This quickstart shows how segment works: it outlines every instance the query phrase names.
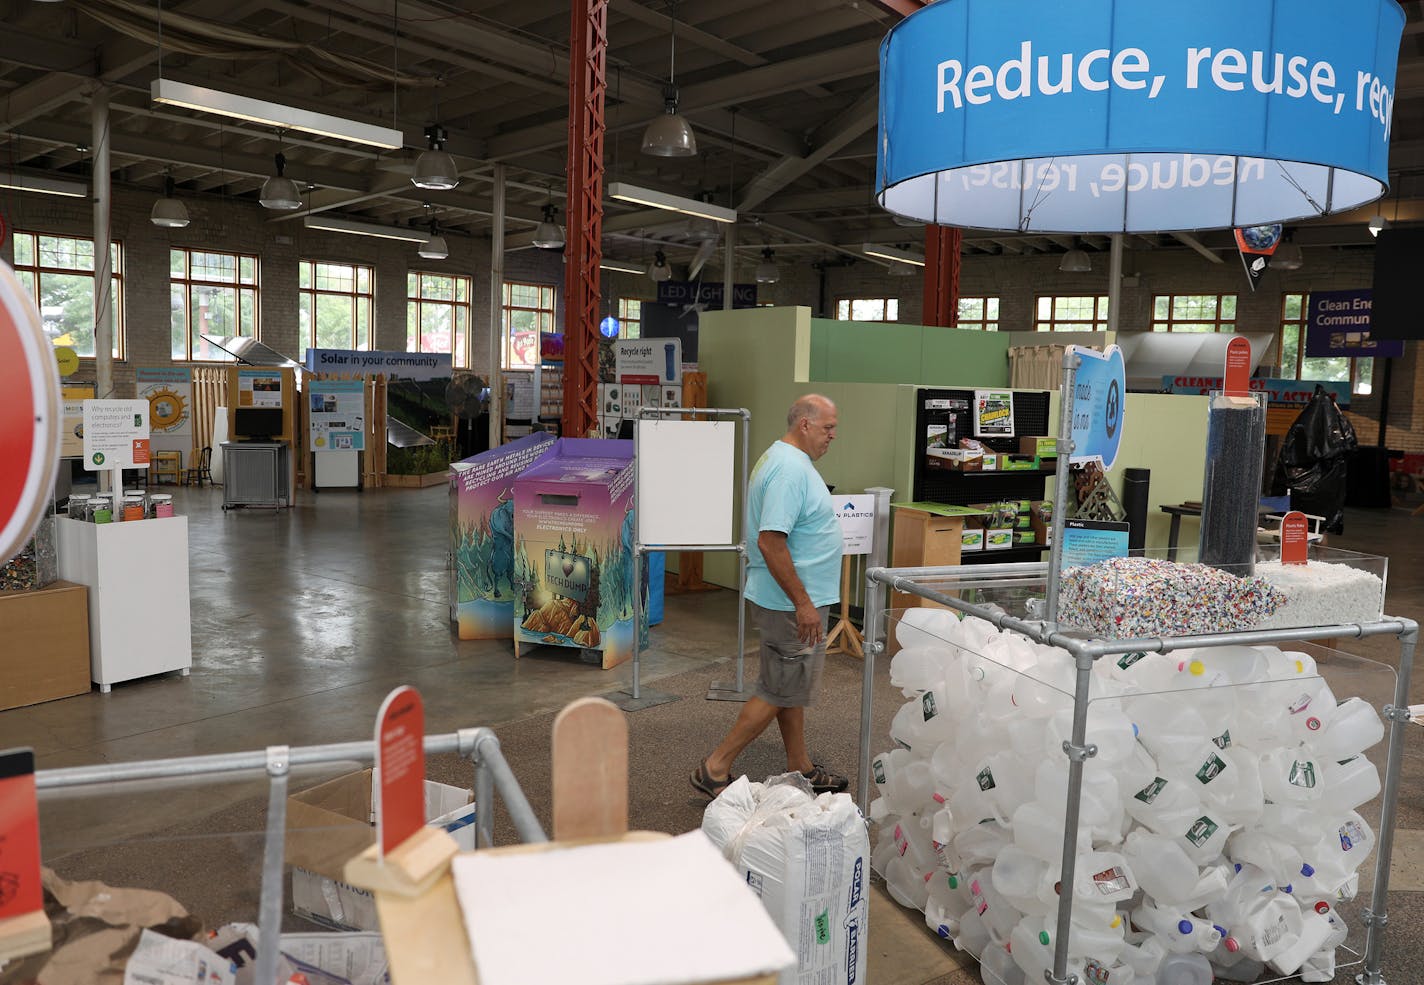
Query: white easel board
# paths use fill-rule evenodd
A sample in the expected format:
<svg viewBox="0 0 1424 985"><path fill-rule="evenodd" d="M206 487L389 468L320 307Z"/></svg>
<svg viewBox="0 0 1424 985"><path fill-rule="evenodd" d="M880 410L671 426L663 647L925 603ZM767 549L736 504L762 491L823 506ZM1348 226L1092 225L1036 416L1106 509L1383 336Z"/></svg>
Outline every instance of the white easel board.
<svg viewBox="0 0 1424 985"><path fill-rule="evenodd" d="M733 494L736 477L734 453L735 421L642 420L637 421L638 540L645 545L720 545L733 543Z"/></svg>

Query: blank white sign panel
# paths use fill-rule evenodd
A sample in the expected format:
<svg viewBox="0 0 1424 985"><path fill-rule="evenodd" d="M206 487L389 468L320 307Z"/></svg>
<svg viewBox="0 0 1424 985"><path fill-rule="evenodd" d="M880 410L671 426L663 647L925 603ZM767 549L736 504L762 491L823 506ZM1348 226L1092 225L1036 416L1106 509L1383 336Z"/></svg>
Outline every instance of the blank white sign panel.
<svg viewBox="0 0 1424 985"><path fill-rule="evenodd" d="M651 545L720 545L733 543L733 492L736 475L734 463L735 421L646 420L638 420L638 526L640 543Z"/></svg>

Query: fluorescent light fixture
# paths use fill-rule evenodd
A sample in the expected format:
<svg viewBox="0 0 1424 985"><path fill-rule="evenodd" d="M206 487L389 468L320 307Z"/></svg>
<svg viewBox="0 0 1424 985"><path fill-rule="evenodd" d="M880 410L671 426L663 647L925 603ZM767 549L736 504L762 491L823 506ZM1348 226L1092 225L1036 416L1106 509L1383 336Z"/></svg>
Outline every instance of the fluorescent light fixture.
<svg viewBox="0 0 1424 985"><path fill-rule="evenodd" d="M345 219L319 214L305 216L303 221L306 228L426 244L432 238L429 232Z"/></svg>
<svg viewBox="0 0 1424 985"><path fill-rule="evenodd" d="M83 183L55 179L37 175L29 175L14 173L0 173L0 188L70 197L82 198L88 196L88 186Z"/></svg>
<svg viewBox="0 0 1424 985"><path fill-rule="evenodd" d="M637 264L604 258L600 260L600 268L605 270L635 274L642 274L646 273L647 268L641 264Z"/></svg>
<svg viewBox="0 0 1424 985"><path fill-rule="evenodd" d="M282 129L295 130L380 148L399 149L404 145L404 136L401 131L350 120L325 114L167 79L159 78L151 83L151 97L153 102L207 112Z"/></svg>
<svg viewBox="0 0 1424 985"><path fill-rule="evenodd" d="M608 196L613 199L708 219L723 223L736 223L738 212L711 203L661 192L621 182L612 182L607 187Z"/></svg>
<svg viewBox="0 0 1424 985"><path fill-rule="evenodd" d="M898 263L911 264L922 267L926 266L926 261L923 255L895 247L869 243L864 243L861 250L865 255Z"/></svg>

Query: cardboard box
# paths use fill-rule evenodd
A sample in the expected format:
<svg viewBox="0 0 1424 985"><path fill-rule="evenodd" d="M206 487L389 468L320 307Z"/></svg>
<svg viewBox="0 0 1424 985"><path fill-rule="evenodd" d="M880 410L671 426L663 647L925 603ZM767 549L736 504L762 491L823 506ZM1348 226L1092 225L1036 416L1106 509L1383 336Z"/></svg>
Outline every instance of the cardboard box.
<svg viewBox="0 0 1424 985"><path fill-rule="evenodd" d="M982 527L972 527L966 526L961 532L961 553L980 551L984 549L985 531Z"/></svg>
<svg viewBox="0 0 1424 985"><path fill-rule="evenodd" d="M999 453L983 453L982 469L985 471L996 471L1000 469L1002 457Z"/></svg>
<svg viewBox="0 0 1424 985"><path fill-rule="evenodd" d="M321 925L340 930L380 930L371 893L341 882L345 862L375 842L372 789L373 770L366 768L288 796L285 859L292 867L292 912ZM428 825L440 827L450 833L463 850L474 850L476 809L471 790L425 781L425 813Z"/></svg>
<svg viewBox="0 0 1424 985"><path fill-rule="evenodd" d="M1052 523L1051 516L1046 520L1042 519L1039 507L1046 501L1032 501L1030 515L1032 529L1035 535L1036 543L1047 545L1051 545Z"/></svg>
<svg viewBox="0 0 1424 985"><path fill-rule="evenodd" d="M998 528L985 531L985 551L1010 549L1014 544L1015 537L1013 529Z"/></svg>
<svg viewBox="0 0 1424 985"><path fill-rule="evenodd" d="M1015 530L1015 538L1014 542L1016 546L1025 545L1032 545L1037 543L1036 534L1032 529Z"/></svg>
<svg viewBox="0 0 1424 985"><path fill-rule="evenodd" d="M1035 458L1057 458L1056 437L1026 436L1019 436L1019 453Z"/></svg>
<svg viewBox="0 0 1424 985"><path fill-rule="evenodd" d="M38 591L0 594L0 663L0 709L14 708L88 692L91 686L88 591L85 586L65 581L57 581Z"/></svg>
<svg viewBox="0 0 1424 985"><path fill-rule="evenodd" d="M1018 454L1004 454L999 456L999 469L1006 471L1032 471L1038 467L1038 461L1035 457Z"/></svg>
<svg viewBox="0 0 1424 985"><path fill-rule="evenodd" d="M938 460L941 465L955 471L979 471L985 468L984 461L986 456L981 452L955 448L932 448L927 450L927 454L933 459Z"/></svg>

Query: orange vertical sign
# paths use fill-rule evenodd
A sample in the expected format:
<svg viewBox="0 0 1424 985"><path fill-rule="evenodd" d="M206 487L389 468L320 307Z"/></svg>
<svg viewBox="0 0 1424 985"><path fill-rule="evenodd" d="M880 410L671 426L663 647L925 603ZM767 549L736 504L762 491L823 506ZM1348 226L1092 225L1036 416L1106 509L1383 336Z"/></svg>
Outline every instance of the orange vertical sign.
<svg viewBox="0 0 1424 985"><path fill-rule="evenodd" d="M1226 355L1223 392L1228 396L1248 396L1250 392L1251 349L1249 341L1241 336L1235 336L1229 341Z"/></svg>
<svg viewBox="0 0 1424 985"><path fill-rule="evenodd" d="M34 777L34 752L28 748L0 751L0 922L35 912L43 912L37 796Z"/></svg>
<svg viewBox="0 0 1424 985"><path fill-rule="evenodd" d="M417 689L404 685L392 691L385 699L378 714L375 738L377 750L376 763L378 780L376 784L375 797L379 852L382 858L418 831L424 824L424 790L425 770L423 744L424 732L423 703Z"/></svg>
<svg viewBox="0 0 1424 985"><path fill-rule="evenodd" d="M1308 522L1305 515L1298 511L1291 511L1284 515L1281 524L1280 536L1281 546L1281 564L1303 565L1307 563L1308 543Z"/></svg>

